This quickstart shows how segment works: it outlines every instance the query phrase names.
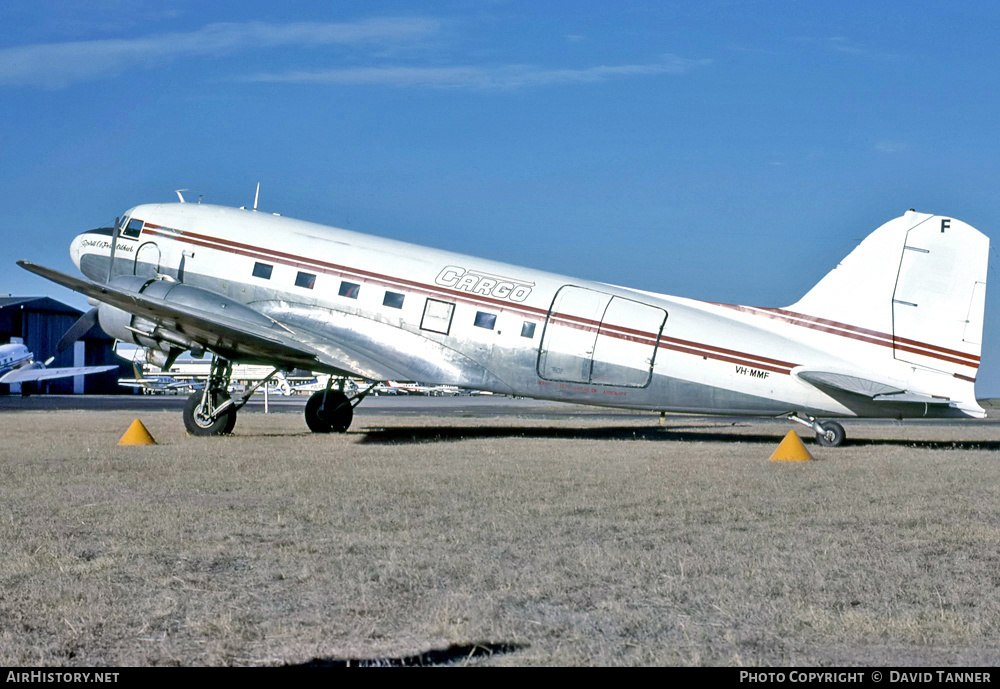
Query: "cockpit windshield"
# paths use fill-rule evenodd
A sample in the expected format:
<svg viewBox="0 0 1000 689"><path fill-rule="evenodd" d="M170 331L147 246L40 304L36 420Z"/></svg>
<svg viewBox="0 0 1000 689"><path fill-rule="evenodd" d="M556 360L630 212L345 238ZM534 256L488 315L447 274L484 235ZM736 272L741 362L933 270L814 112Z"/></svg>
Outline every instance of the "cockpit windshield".
<svg viewBox="0 0 1000 689"><path fill-rule="evenodd" d="M119 227L119 232L120 236L134 239L139 237L143 226L143 221L135 218L124 217Z"/></svg>

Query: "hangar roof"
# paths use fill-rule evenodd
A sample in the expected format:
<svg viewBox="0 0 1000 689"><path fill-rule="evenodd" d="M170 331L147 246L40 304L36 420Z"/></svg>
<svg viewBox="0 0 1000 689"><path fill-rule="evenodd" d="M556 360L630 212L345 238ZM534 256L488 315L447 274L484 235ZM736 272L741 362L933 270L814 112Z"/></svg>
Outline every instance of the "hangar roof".
<svg viewBox="0 0 1000 689"><path fill-rule="evenodd" d="M0 296L0 310L15 307L36 311L62 314L75 315L79 316L82 312L78 309L48 297L30 297Z"/></svg>

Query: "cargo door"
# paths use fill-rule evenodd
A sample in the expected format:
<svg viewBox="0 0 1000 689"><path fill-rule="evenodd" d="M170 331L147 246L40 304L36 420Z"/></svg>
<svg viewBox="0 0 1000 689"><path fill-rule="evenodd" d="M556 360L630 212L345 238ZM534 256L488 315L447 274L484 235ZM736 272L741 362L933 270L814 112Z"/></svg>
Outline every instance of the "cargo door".
<svg viewBox="0 0 1000 689"><path fill-rule="evenodd" d="M560 288L553 300L546 322L540 346L537 368L539 376L544 379L565 382L589 383L595 346L604 312L611 299L611 295L594 290L568 285Z"/></svg>
<svg viewBox="0 0 1000 689"><path fill-rule="evenodd" d="M614 296L605 311L595 345L590 383L626 387L645 387L650 381L658 342L667 317L666 310L631 300Z"/></svg>
<svg viewBox="0 0 1000 689"><path fill-rule="evenodd" d="M658 342L667 317L666 310L639 302L576 286L564 286L557 293L549 312L539 351L538 374L545 380L624 387L644 387L650 382Z"/></svg>

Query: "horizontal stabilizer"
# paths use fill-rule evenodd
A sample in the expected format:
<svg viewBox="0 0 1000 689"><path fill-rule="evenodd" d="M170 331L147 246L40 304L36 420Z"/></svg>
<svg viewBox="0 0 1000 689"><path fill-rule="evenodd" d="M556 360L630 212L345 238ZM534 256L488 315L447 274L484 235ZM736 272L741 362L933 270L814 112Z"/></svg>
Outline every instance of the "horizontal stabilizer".
<svg viewBox="0 0 1000 689"><path fill-rule="evenodd" d="M833 388L867 397L877 402L900 402L947 405L952 404L952 400L944 396L934 396L926 394L907 391L900 387L889 383L872 380L849 374L838 372L800 369L795 371L795 375L811 384Z"/></svg>
<svg viewBox="0 0 1000 689"><path fill-rule="evenodd" d="M902 388L886 383L875 381L844 373L829 371L807 370L800 369L793 372L800 378L812 384L830 387L861 395L875 399L880 396L891 395L897 395L904 392Z"/></svg>

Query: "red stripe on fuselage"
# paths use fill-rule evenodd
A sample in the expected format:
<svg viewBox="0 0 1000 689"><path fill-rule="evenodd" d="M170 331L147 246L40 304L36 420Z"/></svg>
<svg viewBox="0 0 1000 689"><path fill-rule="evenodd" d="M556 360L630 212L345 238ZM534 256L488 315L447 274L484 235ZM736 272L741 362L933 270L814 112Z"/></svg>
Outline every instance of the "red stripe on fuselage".
<svg viewBox="0 0 1000 689"><path fill-rule="evenodd" d="M843 323L777 308L761 308L724 304L716 305L751 314L778 320L799 326L855 340L908 352L972 368L978 369L980 361L979 356L939 346L921 342Z"/></svg>
<svg viewBox="0 0 1000 689"><path fill-rule="evenodd" d="M381 285L406 287L414 291L478 306L490 306L514 312L586 331L594 331L606 336L706 358L788 375L797 364L711 345L673 338L569 314L551 313L547 310L485 296L466 293L405 279L271 249L245 244L231 240L145 223L143 232L155 236L252 258L279 262L293 267L314 270L325 274L364 279Z"/></svg>

